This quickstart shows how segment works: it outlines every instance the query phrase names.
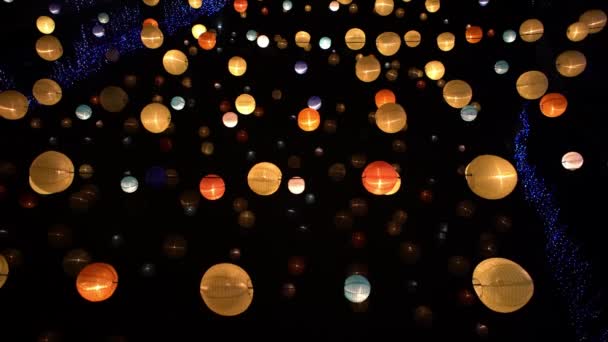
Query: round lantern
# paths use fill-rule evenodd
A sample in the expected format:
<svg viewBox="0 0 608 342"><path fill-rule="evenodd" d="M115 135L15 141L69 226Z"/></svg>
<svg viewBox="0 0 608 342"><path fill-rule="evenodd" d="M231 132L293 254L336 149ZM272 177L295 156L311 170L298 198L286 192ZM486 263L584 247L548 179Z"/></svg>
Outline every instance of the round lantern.
<svg viewBox="0 0 608 342"><path fill-rule="evenodd" d="M575 42L579 42L585 39L589 33L589 28L587 24L583 22L579 21L568 26L566 34L568 39L571 41Z"/></svg>
<svg viewBox="0 0 608 342"><path fill-rule="evenodd" d="M101 104L102 108L109 112L113 113L117 113L122 111L126 106L129 100L127 93L121 88L116 86L108 86L102 90L99 96L99 100Z"/></svg>
<svg viewBox="0 0 608 342"><path fill-rule="evenodd" d="M297 119L298 124L299 128L306 132L310 132L315 130L319 127L321 120L320 115L318 111L312 108L305 108L299 112Z"/></svg>
<svg viewBox="0 0 608 342"><path fill-rule="evenodd" d="M202 7L203 1L204 0L188 0L188 2L191 8L196 9L200 9Z"/></svg>
<svg viewBox="0 0 608 342"><path fill-rule="evenodd" d="M508 72L509 68L510 67L508 62L504 60L500 60L495 63L494 68L495 72L500 75L506 74Z"/></svg>
<svg viewBox="0 0 608 342"><path fill-rule="evenodd" d="M515 41L517 37L517 33L513 30L509 29L504 31L502 37L504 42L509 44L514 42Z"/></svg>
<svg viewBox="0 0 608 342"><path fill-rule="evenodd" d="M19 92L14 90L9 90L0 92L0 116L6 119L11 120L15 120L23 118L26 114L28 110L29 106L29 102L26 96Z"/></svg>
<svg viewBox="0 0 608 342"><path fill-rule="evenodd" d="M281 170L274 164L267 162L262 162L253 166L250 170L247 177L247 181L250 188L253 192L259 195L266 196L271 195L279 189L282 176Z"/></svg>
<svg viewBox="0 0 608 342"><path fill-rule="evenodd" d="M471 26L466 29L465 36L466 40L471 44L475 44L480 42L482 39L483 35L483 31L481 27L477 26Z"/></svg>
<svg viewBox="0 0 608 342"><path fill-rule="evenodd" d="M522 40L526 42L534 42L538 40L543 36L544 32L544 28L543 24L540 20L536 19L530 19L523 22L520 26L519 30L519 34Z"/></svg>
<svg viewBox="0 0 608 342"><path fill-rule="evenodd" d="M34 83L32 91L35 99L42 105L51 106L57 104L61 100L62 96L62 91L61 87L58 83L53 80L49 79L40 79Z"/></svg>
<svg viewBox="0 0 608 342"><path fill-rule="evenodd" d="M362 174L362 182L365 189L375 195L386 195L392 190L399 179L399 175L392 165L384 161L374 161L366 166Z"/></svg>
<svg viewBox="0 0 608 342"><path fill-rule="evenodd" d="M146 6L150 6L152 7L158 5L158 2L159 4L160 0L143 0L144 4L148 5Z"/></svg>
<svg viewBox="0 0 608 342"><path fill-rule="evenodd" d="M236 12L241 13L245 13L248 7L248 1L246 0L234 0L234 1L233 5Z"/></svg>
<svg viewBox="0 0 608 342"><path fill-rule="evenodd" d="M524 73L520 76L516 82L516 88L520 96L525 99L532 100L538 99L542 97L546 92L548 88L548 80L544 73L537 71L529 71Z"/></svg>
<svg viewBox="0 0 608 342"><path fill-rule="evenodd" d="M381 67L380 63L377 58L373 55L367 55L369 56L362 57L356 62L355 71L357 78L362 81L367 83L372 82L378 78L381 72Z"/></svg>
<svg viewBox="0 0 608 342"><path fill-rule="evenodd" d="M216 43L217 35L216 33L211 31L207 31L200 35L198 39L198 43L201 48L205 50L211 50L215 47Z"/></svg>
<svg viewBox="0 0 608 342"><path fill-rule="evenodd" d="M358 28L352 28L346 32L345 37L345 42L348 48L352 50L358 50L362 49L365 45L366 41L366 36L364 31Z"/></svg>
<svg viewBox="0 0 608 342"><path fill-rule="evenodd" d="M200 285L200 292L204 302L210 310L221 316L234 316L245 312L252 302L253 298L253 287L252 282L247 272L240 267L236 265L228 263L221 263L213 266L206 271L203 276Z"/></svg>
<svg viewBox="0 0 608 342"><path fill-rule="evenodd" d="M421 35L418 31L412 30L410 30L404 34L404 41L407 47L417 47L421 42Z"/></svg>
<svg viewBox="0 0 608 342"><path fill-rule="evenodd" d="M491 310L501 313L510 313L519 310L528 303L532 296L534 291L534 287L533 282L529 274L518 264L510 260L502 258L489 258L479 263L473 271L472 281L475 292L482 303Z"/></svg>
<svg viewBox="0 0 608 342"><path fill-rule="evenodd" d="M152 49L156 49L162 46L164 40L164 36L162 31L156 26L147 24L143 26L140 36L141 41L146 48Z"/></svg>
<svg viewBox="0 0 608 342"><path fill-rule="evenodd" d="M607 20L607 16L605 12L601 10L597 9L592 9L594 10L589 10L585 12L579 17L579 21L586 23L590 34L594 34L600 32L606 25Z"/></svg>
<svg viewBox="0 0 608 342"><path fill-rule="evenodd" d="M557 93L548 93L541 98L540 103L540 109L543 115L552 118L560 116L566 111L568 105L568 101L564 95Z"/></svg>
<svg viewBox="0 0 608 342"><path fill-rule="evenodd" d="M196 24L191 28L191 32L194 38L198 40L198 39L203 33L207 32L207 27L201 24Z"/></svg>
<svg viewBox="0 0 608 342"><path fill-rule="evenodd" d="M471 161L467 166L465 170L465 177L468 185L472 192L485 199L495 200L504 198L512 192L516 187L518 178L516 170L510 162L500 157L493 155L480 155Z"/></svg>
<svg viewBox="0 0 608 342"><path fill-rule="evenodd" d="M378 50L382 55L387 56L392 56L396 54L399 50L401 45L401 40L400 36L396 33L392 32L386 32L379 34L376 40L376 46Z"/></svg>
<svg viewBox="0 0 608 342"><path fill-rule="evenodd" d="M358 274L354 274L346 278L344 285L344 294L346 299L353 303L361 303L365 301L369 296L371 292L371 285L366 277Z"/></svg>
<svg viewBox="0 0 608 342"><path fill-rule="evenodd" d="M426 0L425 2L425 6L426 10L430 13L436 13L440 8L440 0Z"/></svg>
<svg viewBox="0 0 608 342"><path fill-rule="evenodd" d="M452 50L454 47L456 38L454 34L450 32L445 32L440 34L439 34L436 39L438 48L442 51L446 52Z"/></svg>
<svg viewBox="0 0 608 342"><path fill-rule="evenodd" d="M218 200L224 195L225 191L225 184L223 179L218 175L210 174L203 177L200 182L199 187L200 192L203 197L209 200Z"/></svg>
<svg viewBox="0 0 608 342"><path fill-rule="evenodd" d="M561 161L562 162L562 166L566 169L572 171L576 170L582 167L584 161L583 157L580 153L576 152L569 152L565 154L564 154Z"/></svg>
<svg viewBox="0 0 608 342"><path fill-rule="evenodd" d="M139 183L137 179L138 178L136 178L132 176L126 176L121 179L120 186L122 191L126 193L133 193L137 191Z"/></svg>
<svg viewBox="0 0 608 342"><path fill-rule="evenodd" d="M112 296L116 289L118 284L118 276L113 266L105 263L92 263L83 268L78 275L76 282L76 286L79 294L85 299L92 302L98 302L106 300Z"/></svg>
<svg viewBox="0 0 608 342"><path fill-rule="evenodd" d="M304 192L305 190L305 181L303 178L299 177L296 176L289 179L288 184L288 190L293 194L300 194Z"/></svg>
<svg viewBox="0 0 608 342"><path fill-rule="evenodd" d="M569 50L562 53L557 57L556 62L556 66L557 70L562 76L567 77L575 77L581 74L585 69L587 64L585 55L581 52L572 50Z"/></svg>
<svg viewBox="0 0 608 342"><path fill-rule="evenodd" d="M396 97L394 93L391 90L387 89L382 89L377 92L374 99L375 103L378 108L387 103L395 103L396 101Z"/></svg>
<svg viewBox="0 0 608 342"><path fill-rule="evenodd" d="M309 33L305 31L300 31L296 33L295 38L295 42L297 46L302 48L306 48L310 45L311 37Z"/></svg>
<svg viewBox="0 0 608 342"><path fill-rule="evenodd" d="M244 75L247 69L247 62L243 58L238 56L234 56L229 60L228 67L230 73L234 76L240 76Z"/></svg>
<svg viewBox="0 0 608 342"><path fill-rule="evenodd" d="M433 80L437 80L442 79L445 73L445 66L439 61L429 61L425 66L425 73L429 79Z"/></svg>
<svg viewBox="0 0 608 342"><path fill-rule="evenodd" d="M65 155L59 152L53 151L48 151L41 154L33 160L30 166L29 173L29 183L32 189L39 194L46 195L61 192L67 189L73 181L74 177L74 166L71 160Z"/></svg>
<svg viewBox="0 0 608 342"><path fill-rule="evenodd" d="M374 6L374 12L381 16L386 16L390 15L393 11L394 7L394 1L392 0L376 0Z"/></svg>
<svg viewBox="0 0 608 342"><path fill-rule="evenodd" d="M9 271L9 265L5 257L1 254L0 255L0 288L2 288L4 284L5 284L8 277Z"/></svg>
<svg viewBox="0 0 608 342"><path fill-rule="evenodd" d="M187 57L184 53L179 50L168 50L163 57L163 65L165 69L169 74L174 75L181 75L187 70L188 66L188 61Z"/></svg>
<svg viewBox="0 0 608 342"><path fill-rule="evenodd" d="M222 121L225 127L230 128L236 127L238 123L238 116L236 113L232 112L226 112L222 117Z"/></svg>
<svg viewBox="0 0 608 342"><path fill-rule="evenodd" d="M248 94L241 94L236 98L235 102L235 106L237 110L240 114L247 115L248 115L254 112L256 105L256 103L254 97Z"/></svg>
<svg viewBox="0 0 608 342"><path fill-rule="evenodd" d="M404 109L401 105L394 103L387 103L379 107L375 115L376 123L379 129L386 133L396 133L402 130L406 127L407 122L407 118L406 113Z"/></svg>
<svg viewBox="0 0 608 342"><path fill-rule="evenodd" d="M142 109L140 116L141 122L145 129L152 133L162 133L168 128L171 121L171 115L170 111L167 107L160 103L150 103Z"/></svg>
<svg viewBox="0 0 608 342"><path fill-rule="evenodd" d="M445 84L443 91L443 96L447 104L452 107L458 109L462 108L470 103L473 94L472 89L468 83L464 81L460 80L452 80Z"/></svg>
<svg viewBox="0 0 608 342"><path fill-rule="evenodd" d="M53 19L47 16L39 16L36 22L36 26L39 31L43 34L52 34L55 29L55 23Z"/></svg>
<svg viewBox="0 0 608 342"><path fill-rule="evenodd" d="M37 40L35 47L38 55L43 59L47 61L55 61L59 59L63 54L63 48L61 42L55 37L51 35L44 35Z"/></svg>

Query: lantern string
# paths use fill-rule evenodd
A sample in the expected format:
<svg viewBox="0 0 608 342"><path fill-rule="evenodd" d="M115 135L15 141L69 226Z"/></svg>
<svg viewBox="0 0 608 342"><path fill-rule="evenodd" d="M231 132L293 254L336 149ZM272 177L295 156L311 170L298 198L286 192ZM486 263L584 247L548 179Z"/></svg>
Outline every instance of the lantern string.
<svg viewBox="0 0 608 342"><path fill-rule="evenodd" d="M543 177L539 173L535 165L529 163L528 141L531 130L527 108L527 102L519 114L520 128L514 139L515 147L514 156L516 167L522 183L525 199L533 208L544 224L545 244L545 256L559 293L566 302L569 317L578 341L608 341L608 329L600 323L602 311L599 302L600 292L592 289L592 265L585 257L582 250L567 233L567 225L560 222L560 210L553 196L553 191L548 188Z"/></svg>

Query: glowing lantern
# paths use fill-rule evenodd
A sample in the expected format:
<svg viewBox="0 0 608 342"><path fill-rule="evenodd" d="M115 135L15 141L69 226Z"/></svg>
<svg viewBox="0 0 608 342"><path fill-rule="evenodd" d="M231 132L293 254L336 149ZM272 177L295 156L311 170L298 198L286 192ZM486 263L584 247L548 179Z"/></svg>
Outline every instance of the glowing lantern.
<svg viewBox="0 0 608 342"><path fill-rule="evenodd" d="M62 89L58 83L50 79L41 79L36 81L33 87L33 93L34 97L40 104L50 106L57 104L61 100L62 96Z"/></svg>
<svg viewBox="0 0 608 342"><path fill-rule="evenodd" d="M339 3L343 5L348 5L352 3L352 0L338 0Z"/></svg>
<svg viewBox="0 0 608 342"><path fill-rule="evenodd" d="M54 32L55 28L55 23L53 19L47 16L39 16L36 22L36 26L39 31L44 34L50 34Z"/></svg>
<svg viewBox="0 0 608 342"><path fill-rule="evenodd" d="M562 53L557 57L556 62L556 66L557 70L562 76L567 77L575 77L581 74L585 69L587 64L585 55L581 52L572 50L569 50Z"/></svg>
<svg viewBox="0 0 608 342"><path fill-rule="evenodd" d="M352 28L346 32L345 37L345 42L348 48L352 50L358 50L362 49L365 45L366 41L366 36L364 31L358 28Z"/></svg>
<svg viewBox="0 0 608 342"><path fill-rule="evenodd" d="M216 43L216 33L211 31L207 31L200 35L198 39L198 43L201 48L205 50L211 50L215 47Z"/></svg>
<svg viewBox="0 0 608 342"><path fill-rule="evenodd" d="M234 0L234 7L235 11L239 13L245 13L248 7L248 1L246 0Z"/></svg>
<svg viewBox="0 0 608 342"><path fill-rule="evenodd" d="M244 75L247 69L247 62L243 58L238 56L234 56L229 60L228 67L230 73L234 76L240 76Z"/></svg>
<svg viewBox="0 0 608 342"><path fill-rule="evenodd" d="M118 276L115 269L111 265L104 263L92 263L83 268L78 275L76 282L76 286L79 294L85 299L92 302L98 302L106 300L112 296L116 289L118 284Z"/></svg>
<svg viewBox="0 0 608 342"><path fill-rule="evenodd" d="M129 100L127 93L121 88L116 86L108 86L101 91L99 98L102 108L109 112L113 113L117 113L122 111L126 106Z"/></svg>
<svg viewBox="0 0 608 342"><path fill-rule="evenodd" d="M589 10L585 12L580 16L579 21L583 22L588 25L589 33L592 34L597 33L601 31L606 25L607 20L607 16L604 11L597 9Z"/></svg>
<svg viewBox="0 0 608 342"><path fill-rule="evenodd" d="M365 301L369 296L371 292L371 286L368 279L361 275L355 274L346 278L344 285L344 295L346 299L353 303L361 303Z"/></svg>
<svg viewBox="0 0 608 342"><path fill-rule="evenodd" d="M376 0L374 6L374 10L378 15L382 16L386 16L390 15L393 11L394 7L394 1L392 0Z"/></svg>
<svg viewBox="0 0 608 342"><path fill-rule="evenodd" d="M74 166L71 160L65 155L59 152L53 151L47 151L36 157L30 166L29 173L29 183L32 189L39 194L45 195L57 193L64 191L72 184L74 177Z"/></svg>
<svg viewBox="0 0 608 342"><path fill-rule="evenodd" d="M467 166L465 170L465 175L467 183L472 192L485 199L495 200L504 198L508 195L515 189L518 179L516 170L510 162L500 157L492 155L480 155L471 161Z"/></svg>
<svg viewBox="0 0 608 342"><path fill-rule="evenodd" d="M392 190L400 177L394 167L388 163L383 161L374 161L366 166L362 174L362 182L365 189L375 195L385 195Z"/></svg>
<svg viewBox="0 0 608 342"><path fill-rule="evenodd" d="M140 115L141 122L145 129L152 133L162 133L168 128L171 121L171 115L170 111L167 107L160 103L150 103L143 108Z"/></svg>
<svg viewBox="0 0 608 342"><path fill-rule="evenodd" d="M288 190L293 194L300 194L304 192L305 190L305 181L303 178L299 177L296 176L289 179L288 184Z"/></svg>
<svg viewBox="0 0 608 342"><path fill-rule="evenodd" d="M560 116L566 111L568 105L568 101L564 95L557 93L548 93L541 98L540 103L540 109L543 115L552 118Z"/></svg>
<svg viewBox="0 0 608 342"><path fill-rule="evenodd" d="M548 88L548 80L544 73L537 71L529 71L524 73L520 76L516 82L516 86L517 90L521 97L530 100L538 99L543 96L546 92Z"/></svg>
<svg viewBox="0 0 608 342"><path fill-rule="evenodd" d="M224 316L234 316L243 313L250 305L253 299L253 287L252 282L247 272L240 267L236 265L228 263L221 263L213 266L206 271L203 276L200 285L200 292L204 302L210 310L219 315Z"/></svg>
<svg viewBox="0 0 608 342"><path fill-rule="evenodd" d="M5 257L1 254L0 255L0 288L2 288L4 284L5 284L8 277L9 271L9 265Z"/></svg>
<svg viewBox="0 0 608 342"><path fill-rule="evenodd" d="M55 37L51 35L44 35L37 40L36 45L36 51L39 56L43 59L47 61L55 61L59 59L63 54L63 48L61 42Z"/></svg>
<svg viewBox="0 0 608 342"><path fill-rule="evenodd" d="M390 196L388 195L393 195L398 192L400 188L402 183L400 178L399 178L391 190L384 195Z"/></svg>
<svg viewBox="0 0 608 342"><path fill-rule="evenodd" d="M250 188L253 192L259 195L266 196L271 195L279 189L282 175L281 170L274 164L267 162L262 162L253 166L250 170L247 177L247 181Z"/></svg>
<svg viewBox="0 0 608 342"><path fill-rule="evenodd" d="M305 108L299 112L297 119L299 128L306 132L310 132L315 130L319 127L320 123L320 115L318 111L312 108Z"/></svg>
<svg viewBox="0 0 608 342"><path fill-rule="evenodd" d="M534 290L533 282L529 274L518 264L510 260L502 258L490 258L479 263L473 271L472 281L475 292L482 303L491 310L501 313L510 313L518 310L525 306L532 297Z"/></svg>
<svg viewBox="0 0 608 342"><path fill-rule="evenodd" d="M164 36L161 30L157 26L149 25L149 24L143 26L140 36L142 42L144 46L150 49L156 49L162 46L164 40Z"/></svg>
<svg viewBox="0 0 608 342"><path fill-rule="evenodd" d="M305 31L300 31L296 33L295 38L295 42L297 46L302 48L306 48L310 46L311 37L309 33Z"/></svg>
<svg viewBox="0 0 608 342"><path fill-rule="evenodd" d="M387 103L395 103L396 101L396 97L394 93L391 90L387 89L383 89L379 91L378 91L375 96L375 103L378 108Z"/></svg>
<svg viewBox="0 0 608 342"><path fill-rule="evenodd" d="M200 24L196 24L191 28L191 32L194 38L197 39L201 36L200 35L206 32L207 32L207 28L204 25Z"/></svg>
<svg viewBox="0 0 608 342"><path fill-rule="evenodd" d="M544 27L541 21L537 19L530 19L523 22L520 26L519 30L519 34L522 40L526 42L534 42L538 40L543 36L544 32Z"/></svg>
<svg viewBox="0 0 608 342"><path fill-rule="evenodd" d="M443 96L447 104L454 108L460 109L469 104L472 98L472 89L468 83L464 81L460 80L452 80L445 84L443 91Z"/></svg>
<svg viewBox="0 0 608 342"><path fill-rule="evenodd" d="M241 94L236 98L235 102L235 106L237 110L240 114L247 115L248 115L254 112L256 105L256 103L254 97L248 94Z"/></svg>
<svg viewBox="0 0 608 342"><path fill-rule="evenodd" d="M174 75L181 75L187 70L188 66L188 59L186 55L182 52L178 50L168 50L163 57L163 65L165 69L169 74Z"/></svg>
<svg viewBox="0 0 608 342"><path fill-rule="evenodd" d="M399 35L393 32L384 32L379 35L376 40L376 46L378 50L382 55L386 56L390 56L394 55L398 52L401 45L401 39Z"/></svg>
<svg viewBox="0 0 608 342"><path fill-rule="evenodd" d="M401 105L394 103L387 103L379 107L375 115L376 123L380 130L386 133L396 133L402 130L406 127L407 122L407 118L406 113L404 109Z"/></svg>
<svg viewBox="0 0 608 342"><path fill-rule="evenodd" d="M421 40L421 35L418 31L412 30L409 31L404 34L404 41L407 47L416 47L420 44Z"/></svg>
<svg viewBox="0 0 608 342"><path fill-rule="evenodd" d="M191 8L196 9L200 9L202 6L203 0L188 0L188 2Z"/></svg>
<svg viewBox="0 0 608 342"><path fill-rule="evenodd" d="M150 25L158 28L159 26L158 22L154 19L152 18L148 18L144 20L142 24L142 27L144 27L148 25Z"/></svg>
<svg viewBox="0 0 608 342"><path fill-rule="evenodd" d="M236 113L232 112L227 112L222 116L222 121L225 127L230 128L236 127L238 123L238 116Z"/></svg>
<svg viewBox="0 0 608 342"><path fill-rule="evenodd" d="M160 0L143 0L144 4L148 5L146 6L150 6L152 7L158 5L158 2L159 4Z"/></svg>
<svg viewBox="0 0 608 342"><path fill-rule="evenodd" d="M355 68L356 76L362 81L367 83L372 82L378 78L381 72L381 67L380 63L374 55L368 55L357 60Z"/></svg>
<svg viewBox="0 0 608 342"><path fill-rule="evenodd" d="M29 102L27 98L21 93L17 91L13 90L9 90L0 92L0 116L6 119L11 120L16 120L24 117L28 110L29 106Z"/></svg>
<svg viewBox="0 0 608 342"><path fill-rule="evenodd" d="M199 187L200 192L203 197L209 200L218 200L224 195L225 191L225 185L224 181L220 176L213 174L209 174L202 178L200 182Z"/></svg>
<svg viewBox="0 0 608 342"><path fill-rule="evenodd" d="M567 38L571 41L575 42L579 42L585 39L589 33L589 28L587 24L583 22L579 21L568 26L567 33L566 31Z"/></svg>
<svg viewBox="0 0 608 342"><path fill-rule="evenodd" d="M566 169L572 171L576 170L582 167L584 161L583 157L580 153L576 152L568 152L562 156L562 166Z"/></svg>
<svg viewBox="0 0 608 342"><path fill-rule="evenodd" d="M440 8L440 0L426 0L425 2L425 6L426 10L430 13L436 13Z"/></svg>
<svg viewBox="0 0 608 342"><path fill-rule="evenodd" d="M449 51L453 49L455 45L455 39L456 39L454 34L450 32L444 32L437 36L437 45L440 50L445 52Z"/></svg>
<svg viewBox="0 0 608 342"><path fill-rule="evenodd" d="M471 26L466 29L465 36L468 43L474 44L479 43L482 39L483 35L483 31L481 27L477 26Z"/></svg>
<svg viewBox="0 0 608 342"><path fill-rule="evenodd" d="M425 73L429 79L433 80L437 80L442 79L445 73L445 66L439 61L429 61L425 66Z"/></svg>

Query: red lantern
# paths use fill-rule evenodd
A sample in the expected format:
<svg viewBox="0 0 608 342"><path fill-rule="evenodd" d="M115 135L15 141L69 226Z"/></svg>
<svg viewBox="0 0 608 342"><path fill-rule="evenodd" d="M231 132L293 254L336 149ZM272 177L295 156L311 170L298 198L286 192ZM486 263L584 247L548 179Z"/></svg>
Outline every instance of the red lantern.
<svg viewBox="0 0 608 342"><path fill-rule="evenodd" d="M483 36L483 31L481 27L477 26L472 26L468 27L465 34L467 42L472 43L470 44L475 44L480 42Z"/></svg>
<svg viewBox="0 0 608 342"><path fill-rule="evenodd" d="M115 270L111 265L103 263L94 263L88 265L81 270L77 278L76 283L77 289L80 295L85 299L92 302L96 302L103 301L111 297L118 285L118 276Z"/></svg>
<svg viewBox="0 0 608 342"><path fill-rule="evenodd" d="M215 47L216 43L216 33L211 31L207 31L199 36L198 41L199 46L203 49L206 50L211 50Z"/></svg>
<svg viewBox="0 0 608 342"><path fill-rule="evenodd" d="M234 3L234 8L238 13L242 13L246 12L248 5L248 4L247 0L235 0Z"/></svg>
<svg viewBox="0 0 608 342"><path fill-rule="evenodd" d="M377 92L375 96L375 103L378 108L387 103L396 103L396 97L394 93L391 90L387 89L382 89Z"/></svg>
<svg viewBox="0 0 608 342"><path fill-rule="evenodd" d="M224 195L225 191L225 184L223 180L220 176L214 174L210 174L202 178L200 182L199 187L200 192L203 197L209 200L218 200Z"/></svg>
<svg viewBox="0 0 608 342"><path fill-rule="evenodd" d="M399 179L399 175L393 166L384 161L376 161L369 164L364 170L362 174L362 183L366 190L375 195L384 195L388 193L392 190Z"/></svg>

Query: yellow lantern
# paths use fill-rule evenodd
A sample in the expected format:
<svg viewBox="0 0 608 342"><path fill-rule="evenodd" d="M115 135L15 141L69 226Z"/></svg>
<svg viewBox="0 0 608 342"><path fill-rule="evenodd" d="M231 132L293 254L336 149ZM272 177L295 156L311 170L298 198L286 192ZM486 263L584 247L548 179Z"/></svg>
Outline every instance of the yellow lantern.
<svg viewBox="0 0 608 342"><path fill-rule="evenodd" d="M163 65L165 69L169 74L174 75L181 75L187 70L188 66L188 59L186 55L182 51L178 50L170 50L165 53L163 60Z"/></svg>
<svg viewBox="0 0 608 342"><path fill-rule="evenodd" d="M44 195L52 194L61 192L67 189L73 181L74 177L74 166L71 160L65 154L54 151L47 151L36 157L30 166L29 173L29 183L32 189L39 194Z"/></svg>
<svg viewBox="0 0 608 342"><path fill-rule="evenodd" d="M556 62L556 66L557 70L562 76L567 77L575 77L581 74L585 69L587 64L585 55L581 52L572 50L569 50L562 53L557 57Z"/></svg>
<svg viewBox="0 0 608 342"><path fill-rule="evenodd" d="M311 132L315 130L320 126L321 120L320 115L318 111L312 108L305 108L299 112L297 119L298 124L299 128L306 132Z"/></svg>
<svg viewBox="0 0 608 342"><path fill-rule="evenodd" d="M364 57L359 58L356 63L355 70L356 76L362 81L367 83L372 82L378 78L381 72L381 67L380 63L374 55L369 55Z"/></svg>
<svg viewBox="0 0 608 342"><path fill-rule="evenodd" d="M450 32L444 32L437 36L437 40L436 38L438 48L442 51L446 52L452 50L454 47L456 38L454 34Z"/></svg>
<svg viewBox="0 0 608 342"><path fill-rule="evenodd" d="M140 36L141 40L145 47L152 49L156 49L162 46L164 40L164 36L162 31L157 26L151 25L144 25L141 32Z"/></svg>
<svg viewBox="0 0 608 342"><path fill-rule="evenodd" d="M543 36L544 32L544 25L540 20L536 19L528 19L521 24L519 30L519 34L522 40L526 42L534 42L538 40Z"/></svg>
<svg viewBox="0 0 608 342"><path fill-rule="evenodd" d="M24 117L28 110L29 106L29 102L27 98L21 93L17 91L13 90L9 90L0 92L0 116L6 119L11 120L16 120Z"/></svg>
<svg viewBox="0 0 608 342"><path fill-rule="evenodd" d="M309 33L305 31L300 31L296 33L295 38L295 42L297 46L302 48L306 48L310 46L311 37Z"/></svg>
<svg viewBox="0 0 608 342"><path fill-rule="evenodd" d="M126 106L128 104L129 98L126 92L122 88L115 86L108 86L101 91L99 98L102 108L107 111L113 113L117 113L122 111Z"/></svg>
<svg viewBox="0 0 608 342"><path fill-rule="evenodd" d="M482 303L491 310L501 313L510 313L518 310L527 304L533 295L534 289L533 281L527 271L518 264L510 260L502 258L489 258L479 263L473 271L472 281L475 292Z"/></svg>
<svg viewBox="0 0 608 342"><path fill-rule="evenodd" d="M379 35L376 40L376 46L378 50L382 55L386 56L390 56L394 55L398 52L401 45L401 40L400 36L396 33L392 32L384 32Z"/></svg>
<svg viewBox="0 0 608 342"><path fill-rule="evenodd" d="M465 177L468 185L472 192L485 199L495 200L504 198L512 192L516 187L518 178L516 170L510 162L500 157L493 155L480 155L471 161L467 166L465 170Z"/></svg>
<svg viewBox="0 0 608 342"><path fill-rule="evenodd" d="M416 47L420 44L421 40L421 35L418 31L412 30L409 31L404 34L404 41L407 47Z"/></svg>
<svg viewBox="0 0 608 342"><path fill-rule="evenodd" d="M425 2L425 6L426 10L430 13L434 13L440 10L440 0L426 0Z"/></svg>
<svg viewBox="0 0 608 342"><path fill-rule="evenodd" d="M397 181L391 190L384 195L388 195L387 196L393 195L399 191L402 183L401 178L398 178Z"/></svg>
<svg viewBox="0 0 608 342"><path fill-rule="evenodd" d="M376 123L379 129L386 133L396 133L402 130L406 127L407 122L407 118L406 113L404 109L401 105L394 103L386 103L379 107L375 115Z"/></svg>
<svg viewBox="0 0 608 342"><path fill-rule="evenodd" d="M143 0L144 4L145 4L152 7L158 5L158 2L159 4L160 0Z"/></svg>
<svg viewBox="0 0 608 342"><path fill-rule="evenodd" d="M50 34L54 32L55 28L55 23L53 19L47 16L39 16L36 22L36 26L39 31L40 32L44 34Z"/></svg>
<svg viewBox="0 0 608 342"><path fill-rule="evenodd" d="M207 32L207 28L203 25L201 24L197 24L192 27L191 31L194 38L197 39L204 33Z"/></svg>
<svg viewBox="0 0 608 342"><path fill-rule="evenodd" d="M63 54L63 48L61 42L55 37L51 35L44 35L37 40L36 45L36 51L39 56L43 59L47 61L55 61L59 59Z"/></svg>
<svg viewBox="0 0 608 342"><path fill-rule="evenodd" d="M444 76L445 72L445 67L442 62L438 61L429 61L425 66L425 73L429 79L434 80L438 80L442 78Z"/></svg>
<svg viewBox="0 0 608 342"><path fill-rule="evenodd" d="M443 91L443 97L447 104L454 108L459 109L464 107L470 103L473 94L472 89L468 83L464 81L460 80L452 80L445 84Z"/></svg>
<svg viewBox="0 0 608 342"><path fill-rule="evenodd" d="M274 164L267 162L262 162L253 166L250 170L247 177L247 181L250 188L253 192L259 195L266 196L271 195L279 189L282 176L281 170Z"/></svg>
<svg viewBox="0 0 608 342"><path fill-rule="evenodd" d="M393 11L394 7L394 1L392 0L376 0L374 6L374 10L378 15L382 16L386 16L390 15Z"/></svg>
<svg viewBox="0 0 608 342"><path fill-rule="evenodd" d="M363 48L366 42L366 36L364 31L358 28L349 29L345 35L345 42L348 48L352 50L359 50Z"/></svg>
<svg viewBox="0 0 608 342"><path fill-rule="evenodd" d="M235 106L237 110L240 114L247 115L251 114L255 111L256 103L255 98L252 96L248 94L241 94L236 98L235 102Z"/></svg>
<svg viewBox="0 0 608 342"><path fill-rule="evenodd" d="M234 76L240 76L244 75L247 69L247 62L243 58L238 56L234 56L229 60L228 65L229 72Z"/></svg>
<svg viewBox="0 0 608 342"><path fill-rule="evenodd" d="M140 116L141 122L145 129L152 133L162 133L168 128L171 121L171 113L167 107L160 103L150 103L142 109Z"/></svg>
<svg viewBox="0 0 608 342"><path fill-rule="evenodd" d="M352 3L352 0L338 0L339 3L343 5L348 5Z"/></svg>
<svg viewBox="0 0 608 342"><path fill-rule="evenodd" d="M586 23L588 27L590 34L599 33L606 25L607 20L607 16L604 11L597 9L589 10L585 12L580 16L579 21Z"/></svg>
<svg viewBox="0 0 608 342"><path fill-rule="evenodd" d="M202 6L202 0L188 0L189 5L194 9L200 9Z"/></svg>
<svg viewBox="0 0 608 342"><path fill-rule="evenodd" d="M525 99L532 100L539 99L545 94L548 89L548 80L544 73L537 71L529 71L524 73L520 76L516 82L516 88L521 97Z"/></svg>
<svg viewBox="0 0 608 342"><path fill-rule="evenodd" d="M42 105L51 106L57 104L61 100L62 96L62 91L61 87L58 83L53 80L49 79L40 79L34 83L33 90L32 90L34 98Z"/></svg>
<svg viewBox="0 0 608 342"><path fill-rule="evenodd" d="M252 282L247 272L240 267L236 265L228 263L221 263L213 266L206 271L203 276L200 285L200 292L204 302L210 310L219 315L224 316L234 316L245 312L252 302L253 298L253 287Z"/></svg>
<svg viewBox="0 0 608 342"><path fill-rule="evenodd" d="M581 41L585 39L589 33L589 28L587 24L584 22L580 21L569 25L569 26L566 33L567 37L570 41L577 42Z"/></svg>
<svg viewBox="0 0 608 342"><path fill-rule="evenodd" d="M8 277L9 271L9 265L5 257L1 254L0 255L0 288L2 288L4 284L5 284Z"/></svg>

